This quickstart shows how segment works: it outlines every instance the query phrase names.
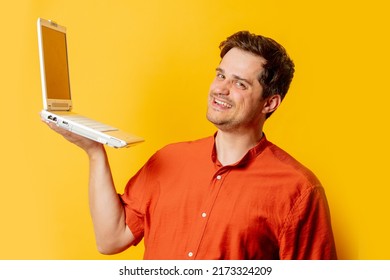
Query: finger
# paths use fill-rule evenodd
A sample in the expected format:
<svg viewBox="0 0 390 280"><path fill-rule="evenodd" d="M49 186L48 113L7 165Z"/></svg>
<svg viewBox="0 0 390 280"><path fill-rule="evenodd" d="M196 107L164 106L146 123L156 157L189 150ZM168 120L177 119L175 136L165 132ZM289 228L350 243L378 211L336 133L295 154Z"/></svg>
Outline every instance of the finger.
<svg viewBox="0 0 390 280"><path fill-rule="evenodd" d="M45 122L49 127L50 128L54 131L58 133L67 138L71 136L72 134L74 134L69 131L65 129L54 123L50 122Z"/></svg>

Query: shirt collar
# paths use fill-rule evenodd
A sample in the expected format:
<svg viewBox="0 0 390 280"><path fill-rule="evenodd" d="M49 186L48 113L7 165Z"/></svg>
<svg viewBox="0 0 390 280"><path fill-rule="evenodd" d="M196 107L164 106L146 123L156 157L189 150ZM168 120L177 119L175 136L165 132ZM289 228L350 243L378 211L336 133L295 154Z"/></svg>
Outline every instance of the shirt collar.
<svg viewBox="0 0 390 280"><path fill-rule="evenodd" d="M269 143L267 139L265 134L263 132L263 136L258 143L258 144L248 151L243 158L234 164L233 164L229 166L236 167L243 166L245 165L260 154L261 154L268 144ZM218 161L216 149L215 139L217 132L216 132L213 137L213 141L211 157L212 161L218 166L220 167L223 165Z"/></svg>

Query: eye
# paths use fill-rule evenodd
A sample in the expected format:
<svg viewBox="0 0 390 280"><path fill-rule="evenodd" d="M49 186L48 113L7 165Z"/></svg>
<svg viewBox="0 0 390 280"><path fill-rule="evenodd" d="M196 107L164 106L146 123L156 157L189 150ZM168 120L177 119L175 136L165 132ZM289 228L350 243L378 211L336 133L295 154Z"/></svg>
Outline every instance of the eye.
<svg viewBox="0 0 390 280"><path fill-rule="evenodd" d="M217 72L216 77L218 80L224 80L225 79L225 75L219 72Z"/></svg>
<svg viewBox="0 0 390 280"><path fill-rule="evenodd" d="M236 80L235 83L234 83L237 88L244 90L248 88L246 84L239 80Z"/></svg>

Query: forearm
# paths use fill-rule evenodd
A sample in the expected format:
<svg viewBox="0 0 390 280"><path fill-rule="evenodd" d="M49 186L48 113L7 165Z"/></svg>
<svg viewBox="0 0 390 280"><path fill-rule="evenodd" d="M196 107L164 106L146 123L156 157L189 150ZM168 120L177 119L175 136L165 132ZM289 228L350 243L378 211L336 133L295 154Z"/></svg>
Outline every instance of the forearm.
<svg viewBox="0 0 390 280"><path fill-rule="evenodd" d="M124 209L116 191L113 181L106 153L103 146L99 145L87 153L89 157L90 167L89 190L89 198L90 208L96 239L97 246L99 251L104 254L111 254L120 252L130 246L134 238L131 232L125 222L125 216Z"/></svg>
<svg viewBox="0 0 390 280"><path fill-rule="evenodd" d="M89 158L90 166L89 193L90 209L95 232L97 247L100 252L106 254L111 254L119 252L130 246L134 239L133 235L127 225L126 227L124 210L115 189L106 153L102 144L96 142L70 132L52 123L46 123L50 128L61 135L70 142L82 148L87 154Z"/></svg>

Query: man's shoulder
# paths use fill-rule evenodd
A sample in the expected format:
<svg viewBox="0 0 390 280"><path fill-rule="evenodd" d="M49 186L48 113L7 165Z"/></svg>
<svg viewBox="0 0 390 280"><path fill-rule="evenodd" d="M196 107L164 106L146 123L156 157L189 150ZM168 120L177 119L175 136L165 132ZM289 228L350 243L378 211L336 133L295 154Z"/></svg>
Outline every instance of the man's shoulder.
<svg viewBox="0 0 390 280"><path fill-rule="evenodd" d="M319 181L315 174L304 164L293 156L288 152L277 145L273 144L274 143L269 142L266 151L269 160L272 161L272 165L276 168L276 167L281 171L288 172L291 176L295 176L298 180L300 178L309 182L313 185L320 185Z"/></svg>
<svg viewBox="0 0 390 280"><path fill-rule="evenodd" d="M165 151L166 150L170 151L187 150L192 150L197 148L202 149L206 149L210 147L214 144L214 138L211 136L207 137L194 140L177 142L168 144L161 149L161 151Z"/></svg>
<svg viewBox="0 0 390 280"><path fill-rule="evenodd" d="M208 137L202 138L190 141L184 141L172 143L166 145L159 150L155 153L160 156L178 157L199 156L207 154L211 154L212 149L214 144L214 137L210 136Z"/></svg>

